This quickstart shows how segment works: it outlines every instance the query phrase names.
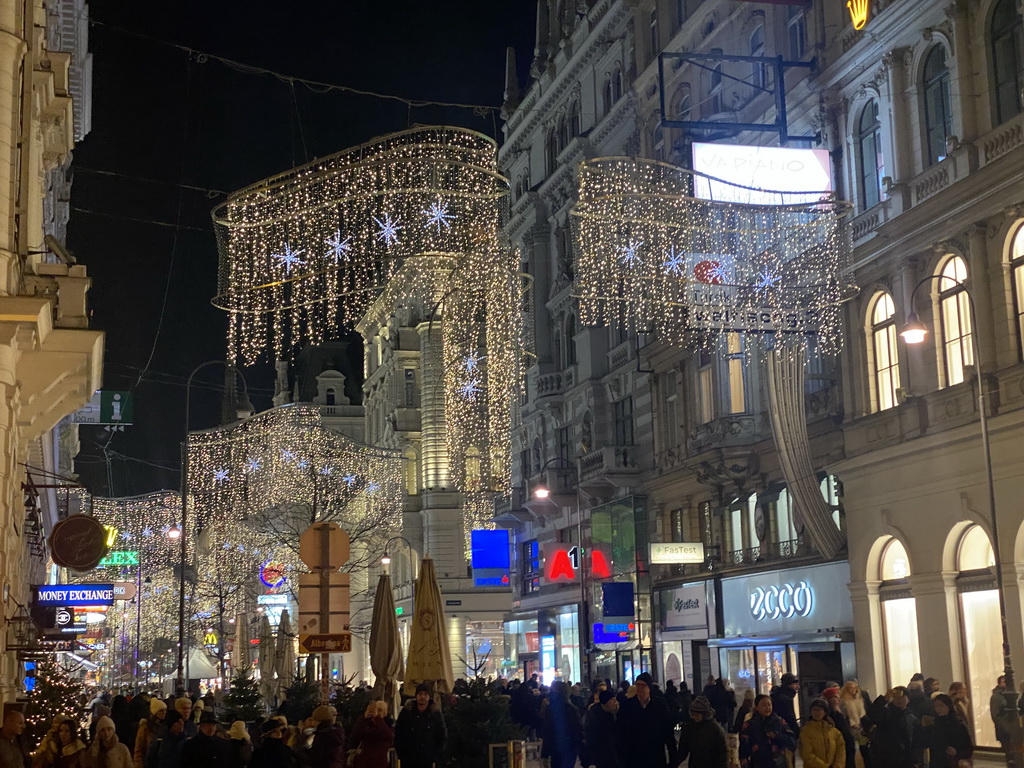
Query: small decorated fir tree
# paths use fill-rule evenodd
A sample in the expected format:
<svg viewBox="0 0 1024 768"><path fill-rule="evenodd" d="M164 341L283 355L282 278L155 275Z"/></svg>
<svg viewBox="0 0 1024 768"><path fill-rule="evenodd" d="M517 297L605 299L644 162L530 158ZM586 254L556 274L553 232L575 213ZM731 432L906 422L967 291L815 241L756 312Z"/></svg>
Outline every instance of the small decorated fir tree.
<svg viewBox="0 0 1024 768"><path fill-rule="evenodd" d="M80 680L71 676L53 657L47 656L37 663L34 689L29 694L25 711L27 743L35 746L50 727L54 718L60 714L77 721L80 717L83 702L84 686Z"/></svg>
<svg viewBox="0 0 1024 768"><path fill-rule="evenodd" d="M238 719L251 722L266 711L259 690L259 683L254 679L251 667L246 667L237 671L231 682L231 686L225 700L230 720Z"/></svg>

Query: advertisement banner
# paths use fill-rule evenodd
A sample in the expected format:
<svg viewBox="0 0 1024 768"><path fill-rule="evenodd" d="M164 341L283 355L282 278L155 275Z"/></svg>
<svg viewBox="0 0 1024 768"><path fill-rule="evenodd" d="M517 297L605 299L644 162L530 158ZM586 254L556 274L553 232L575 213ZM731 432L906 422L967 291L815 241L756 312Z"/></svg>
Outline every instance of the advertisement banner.
<svg viewBox="0 0 1024 768"><path fill-rule="evenodd" d="M664 616L662 629L667 631L686 630L702 630L705 638L708 627L708 616L706 600L706 589L705 582L694 583L670 590L666 590L661 593Z"/></svg>

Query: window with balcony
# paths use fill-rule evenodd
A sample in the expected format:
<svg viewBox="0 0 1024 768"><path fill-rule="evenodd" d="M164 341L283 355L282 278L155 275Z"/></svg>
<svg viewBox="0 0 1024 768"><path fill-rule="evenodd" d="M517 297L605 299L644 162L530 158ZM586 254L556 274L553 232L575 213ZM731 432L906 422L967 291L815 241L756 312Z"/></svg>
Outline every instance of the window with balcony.
<svg viewBox="0 0 1024 768"><path fill-rule="evenodd" d="M713 373L710 356L701 354L701 364L698 370L698 421L702 424L706 424L714 420L715 414L714 398L715 398Z"/></svg>
<svg viewBox="0 0 1024 768"><path fill-rule="evenodd" d="M679 429L679 415L678 372L674 370L666 373L663 378L664 419L664 442L666 448L672 448L678 445Z"/></svg>
<svg viewBox="0 0 1024 768"><path fill-rule="evenodd" d="M885 174L878 106L877 101L871 100L864 107L859 116L855 141L860 191L859 198L861 210L866 210L881 202L882 179Z"/></svg>
<svg viewBox="0 0 1024 768"><path fill-rule="evenodd" d="M792 500L787 488L783 488L779 493L778 497L774 504L774 517L777 541L781 542L794 541L800 536L797 530Z"/></svg>
<svg viewBox="0 0 1024 768"><path fill-rule="evenodd" d="M540 588L540 569L539 546L536 540L521 543L521 568L522 572L521 583L521 594L525 595L538 592Z"/></svg>
<svg viewBox="0 0 1024 768"><path fill-rule="evenodd" d="M1021 224L1012 237L1010 247L1010 260L1012 273L1015 313L1017 320L1018 346L1021 357L1024 361L1024 224Z"/></svg>
<svg viewBox="0 0 1024 768"><path fill-rule="evenodd" d="M748 550L759 545L759 540L756 530L756 515L757 497L755 493L747 497L736 501L729 508L726 520L726 533L727 547L733 554L733 561L742 562L745 558L742 550Z"/></svg>
<svg viewBox="0 0 1024 768"><path fill-rule="evenodd" d="M924 102L927 161L929 165L936 163L944 159L946 155L946 138L953 134L949 70L946 63L946 51L943 45L934 45L927 55L922 74L923 78L922 89Z"/></svg>
<svg viewBox="0 0 1024 768"><path fill-rule="evenodd" d="M730 414L738 414L747 412L747 405L745 399L745 354L742 334L733 332L727 334L726 359L728 378Z"/></svg>
<svg viewBox="0 0 1024 768"><path fill-rule="evenodd" d="M895 309L892 298L887 292L876 295L870 306L870 349L873 384L873 395L872 410L875 412L891 408L898 404L896 393L900 386Z"/></svg>
<svg viewBox="0 0 1024 768"><path fill-rule="evenodd" d="M707 101L710 114L717 114L724 111L723 90L723 74L721 61L717 61L710 64L710 71L708 79L709 86L708 91L709 95ZM719 48L714 48L710 50L712 54L721 54L723 51Z"/></svg>
<svg viewBox="0 0 1024 768"><path fill-rule="evenodd" d="M633 398L629 396L613 403L614 433L614 444L620 446L628 446L633 445L634 438L633 429Z"/></svg>
<svg viewBox="0 0 1024 768"><path fill-rule="evenodd" d="M576 340L576 319L574 314L570 314L567 319L566 324L565 339L566 361L565 367L569 367L576 364L578 359Z"/></svg>
<svg viewBox="0 0 1024 768"><path fill-rule="evenodd" d="M1018 10L1016 0L999 0L993 9L989 31L993 69L995 100L995 111L997 123L1002 123L1021 113L1024 106L1022 92L1024 85L1024 23Z"/></svg>
<svg viewBox="0 0 1024 768"><path fill-rule="evenodd" d="M944 264L941 270L939 301L940 320L946 381L948 387L965 381L965 367L973 365L972 322L970 311L970 299L963 284L967 277L967 265L963 258L953 255Z"/></svg>
<svg viewBox="0 0 1024 768"><path fill-rule="evenodd" d="M802 60L806 52L806 15L804 6L790 5L788 9L788 16L787 25L789 44L789 54L791 59L797 61Z"/></svg>

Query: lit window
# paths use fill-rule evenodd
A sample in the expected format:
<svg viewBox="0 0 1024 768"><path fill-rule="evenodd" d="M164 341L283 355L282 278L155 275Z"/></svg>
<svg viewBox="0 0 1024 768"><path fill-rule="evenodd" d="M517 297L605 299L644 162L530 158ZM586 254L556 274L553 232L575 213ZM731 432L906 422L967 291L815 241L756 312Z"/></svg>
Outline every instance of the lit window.
<svg viewBox="0 0 1024 768"><path fill-rule="evenodd" d="M994 87L996 103L996 118L998 123L1002 123L1021 113L1023 107L1021 90L1024 85L1024 23L1018 10L1016 0L999 0L993 10L990 27L991 53L993 63Z"/></svg>
<svg viewBox="0 0 1024 768"><path fill-rule="evenodd" d="M873 361L874 397L874 411L881 411L897 405L896 391L900 386L900 376L897 351L895 310L892 298L888 293L881 293L874 300L871 311L871 350Z"/></svg>
<svg viewBox="0 0 1024 768"><path fill-rule="evenodd" d="M958 384L965 380L965 367L973 365L972 326L970 311L970 298L963 283L967 278L967 267L965 262L960 256L954 256L947 260L941 272L942 278L939 282L941 327L947 387Z"/></svg>
<svg viewBox="0 0 1024 768"><path fill-rule="evenodd" d="M746 413L744 372L745 368L745 360L743 338L741 334L733 332L727 334L727 362L729 390L730 414Z"/></svg>
<svg viewBox="0 0 1024 768"><path fill-rule="evenodd" d="M945 47L936 44L926 56L923 73L923 86L928 164L933 164L944 159L946 155L946 138L952 134L952 112L949 71L946 62Z"/></svg>
<svg viewBox="0 0 1024 768"><path fill-rule="evenodd" d="M872 100L862 109L858 123L856 141L856 157L859 173L861 210L867 210L881 201L882 179L885 174L878 106L876 100Z"/></svg>
<svg viewBox="0 0 1024 768"><path fill-rule="evenodd" d="M960 542L958 552L958 571L967 572L990 568L995 565L994 554L989 537L979 525L972 525L963 535Z"/></svg>
<svg viewBox="0 0 1024 768"><path fill-rule="evenodd" d="M881 558L878 575L882 583L879 591L882 613L882 624L888 679L885 683L886 687L902 684L921 669L916 601L907 588L905 580L911 576L911 569L906 549L900 541L892 537L885 545Z"/></svg>
<svg viewBox="0 0 1024 768"><path fill-rule="evenodd" d="M886 581L901 580L909 578L911 574L908 555L904 546L898 539L892 539L885 547L881 561L881 580Z"/></svg>
<svg viewBox="0 0 1024 768"><path fill-rule="evenodd" d="M1021 359L1024 360L1024 225L1020 225L1013 237L1010 249L1010 256L1013 278L1015 309L1021 354Z"/></svg>
<svg viewBox="0 0 1024 768"><path fill-rule="evenodd" d="M713 377L712 367L709 361L702 360L702 365L698 371L699 407L698 419L699 423L704 424L714 421L715 415L714 400Z"/></svg>

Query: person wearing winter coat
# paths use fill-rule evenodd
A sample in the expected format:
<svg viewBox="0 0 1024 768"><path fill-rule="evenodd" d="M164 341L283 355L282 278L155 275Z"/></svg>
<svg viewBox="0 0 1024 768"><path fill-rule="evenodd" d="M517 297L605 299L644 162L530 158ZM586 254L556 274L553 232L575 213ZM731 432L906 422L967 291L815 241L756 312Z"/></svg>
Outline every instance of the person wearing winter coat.
<svg viewBox="0 0 1024 768"><path fill-rule="evenodd" d="M770 694L774 713L785 721L794 734L798 737L800 728L795 706L795 698L799 689L799 679L791 673L783 673L780 686L773 687Z"/></svg>
<svg viewBox="0 0 1024 768"><path fill-rule="evenodd" d="M872 734L870 751L874 768L913 768L913 739L918 722L908 707L909 699L905 687L897 686L885 697L878 697L868 710L868 718L875 727Z"/></svg>
<svg viewBox="0 0 1024 768"><path fill-rule="evenodd" d="M620 710L620 705L615 692L606 688L598 693L598 701L589 707L584 718L584 751L586 762L599 768L623 768L624 764L621 758L621 749L616 719Z"/></svg>
<svg viewBox="0 0 1024 768"><path fill-rule="evenodd" d="M362 718L358 719L353 728L349 746L356 751L352 768L389 768L388 754L394 743L395 730L387 715L388 706L385 701L370 701Z"/></svg>
<svg viewBox="0 0 1024 768"><path fill-rule="evenodd" d="M970 760L974 750L972 739L967 726L951 698L944 694L937 694L933 700L935 716L927 716L922 721L921 733L923 745L928 747L930 751L929 768L955 768L961 760Z"/></svg>
<svg viewBox="0 0 1024 768"><path fill-rule="evenodd" d="M447 731L443 715L433 700L430 686L424 682L417 686L415 698L405 704L397 720L395 730L395 748L403 768L429 768L435 763L440 763L444 747L447 740Z"/></svg>
<svg viewBox="0 0 1024 768"><path fill-rule="evenodd" d="M1008 718L1010 714L1017 715L1015 711L1009 707L1006 698L1005 676L1001 675L997 679L997 685L992 690L989 706L994 726L996 739L999 741L1004 753L1011 748L1011 741ZM1024 697L1020 703L1024 706Z"/></svg>
<svg viewBox="0 0 1024 768"><path fill-rule="evenodd" d="M968 690L966 685L962 682L953 682L950 686L948 695L952 699L964 722L970 722L972 717L971 710L971 703L968 697Z"/></svg>
<svg viewBox="0 0 1024 768"><path fill-rule="evenodd" d="M38 746L31 756L33 768L45 768L54 764L59 757L60 747L59 731L62 724L67 718L62 713L53 717L50 729L44 734Z"/></svg>
<svg viewBox="0 0 1024 768"><path fill-rule="evenodd" d="M641 676L634 681L636 693L622 705L618 720L620 740L624 754L628 753L630 759L626 764L650 768L662 768L679 764L676 758L677 745L674 734L674 724L663 701L652 698L651 689L646 679Z"/></svg>
<svg viewBox="0 0 1024 768"><path fill-rule="evenodd" d="M713 697L708 699L715 712L715 718L724 729L728 728L733 724L734 716L737 705L734 691L727 686L725 679L719 678L713 688Z"/></svg>
<svg viewBox="0 0 1024 768"><path fill-rule="evenodd" d="M714 710L706 698L702 696L692 700L688 711L689 721L683 725L677 758L680 763L688 758L688 768L728 768L728 752L725 733L715 718Z"/></svg>
<svg viewBox="0 0 1024 768"><path fill-rule="evenodd" d="M686 717L693 699L693 695L688 686L687 682L684 680L680 682L679 689L680 718Z"/></svg>
<svg viewBox="0 0 1024 768"><path fill-rule="evenodd" d="M81 768L83 752L87 747L80 739L78 735L79 728L77 723L73 720L61 717L61 721L58 725L55 734L52 730L47 732L39 748L33 755L33 765L37 768Z"/></svg>
<svg viewBox="0 0 1024 768"><path fill-rule="evenodd" d="M550 768L573 768L582 745L582 728L578 711L571 703L568 687L562 681L554 681L551 686L547 699L547 705L541 725L542 751L540 756L550 758Z"/></svg>
<svg viewBox="0 0 1024 768"><path fill-rule="evenodd" d="M218 723L213 713L202 712L198 726L199 731L195 737L188 739L182 749L181 756L181 765L190 768L238 768L235 759L235 753L230 742L218 736L217 731Z"/></svg>
<svg viewBox="0 0 1024 768"><path fill-rule="evenodd" d="M308 751L308 760L311 768L347 768L347 758L345 733L341 725L337 723L337 712L333 706L321 705L314 710L312 718L316 723L312 743Z"/></svg>
<svg viewBox="0 0 1024 768"><path fill-rule="evenodd" d="M96 736L92 744L81 755L80 765L84 768L132 768L133 764L132 756L127 747L118 741L115 725L112 719L106 715L96 721Z"/></svg>
<svg viewBox="0 0 1024 768"><path fill-rule="evenodd" d="M185 735L185 722L181 714L178 710L168 712L164 720L164 727L162 731L153 741L146 762L146 768L180 768L182 752L187 739Z"/></svg>
<svg viewBox="0 0 1024 768"><path fill-rule="evenodd" d="M157 697L151 697L149 704L150 717L139 722L134 743L133 755L135 768L143 768L152 745L154 741L162 736L165 727L164 723L168 709L166 704Z"/></svg>
<svg viewBox="0 0 1024 768"><path fill-rule="evenodd" d="M799 735L799 752L805 768L846 768L846 748L842 735L828 716L830 708L826 700L818 698L810 703L810 721L805 723Z"/></svg>
<svg viewBox="0 0 1024 768"><path fill-rule="evenodd" d="M283 740L285 728L277 719L270 719L262 724L261 731L261 745L254 750L250 768L298 768L298 756Z"/></svg>
<svg viewBox="0 0 1024 768"><path fill-rule="evenodd" d="M846 768L855 768L856 740L849 722L841 708L840 699L840 690L837 686L824 689L822 696L829 705L829 717L843 737L846 756Z"/></svg>
<svg viewBox="0 0 1024 768"><path fill-rule="evenodd" d="M234 765L238 768L246 768L251 762L253 751L253 747L250 735L247 730L245 722L241 720L235 720L231 725L227 733L228 740L231 747L234 758ZM212 708L208 710L212 715Z"/></svg>
<svg viewBox="0 0 1024 768"><path fill-rule="evenodd" d="M748 716L753 712L753 707L755 694L754 690L749 688L744 691L743 700L737 712L736 718L729 733L739 733Z"/></svg>
<svg viewBox="0 0 1024 768"><path fill-rule="evenodd" d="M739 751L741 768L784 768L788 765L786 753L796 748L796 738L786 722L773 712L773 704L769 695L761 694L754 699L754 711L741 728Z"/></svg>

